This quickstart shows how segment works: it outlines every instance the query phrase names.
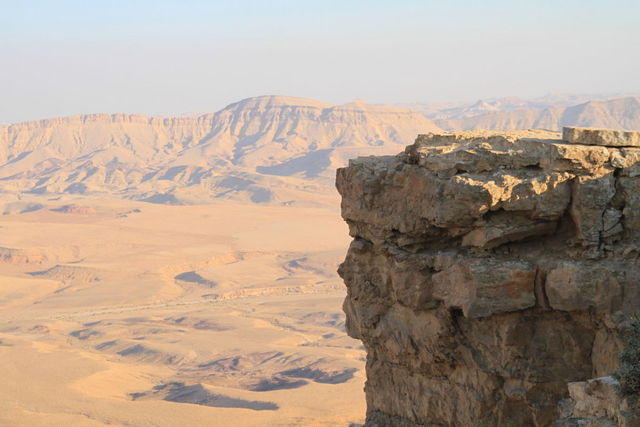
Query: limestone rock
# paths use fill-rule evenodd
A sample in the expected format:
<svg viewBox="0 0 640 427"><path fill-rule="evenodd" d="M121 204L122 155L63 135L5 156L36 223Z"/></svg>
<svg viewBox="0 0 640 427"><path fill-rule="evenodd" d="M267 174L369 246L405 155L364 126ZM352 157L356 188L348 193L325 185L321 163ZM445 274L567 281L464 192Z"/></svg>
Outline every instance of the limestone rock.
<svg viewBox="0 0 640 427"><path fill-rule="evenodd" d="M336 186L342 197L342 213L354 240L339 271L349 290L344 306L349 334L363 341L367 351L367 425L525 425L548 426L560 419L581 426L580 415L564 415L557 404L571 394L567 384L611 373L616 367L625 318L640 309L640 149L627 142L617 147L568 143L555 133L543 131L516 131L497 134L484 131L421 135L398 156L358 158L337 172Z"/></svg>
<svg viewBox="0 0 640 427"><path fill-rule="evenodd" d="M617 130L577 127L563 127L563 138L567 143L586 145L595 145L615 147L628 146L640 146L640 132L636 131Z"/></svg>
<svg viewBox="0 0 640 427"><path fill-rule="evenodd" d="M508 223L499 223L477 228L464 235L462 239L462 246L474 246L482 248L493 248L509 242L513 242L522 240L528 237L550 234L556 231L556 222L537 222L529 221L521 224L511 221ZM611 229L615 228L614 224Z"/></svg>
<svg viewBox="0 0 640 427"><path fill-rule="evenodd" d="M553 309L566 311L585 310L591 309L599 312L614 313L622 309L623 297L626 289L634 287L635 283L626 283L626 274L637 269L635 262L617 264L600 262L596 263L569 261L564 261L547 273L546 278L546 293L550 305Z"/></svg>
<svg viewBox="0 0 640 427"><path fill-rule="evenodd" d="M504 262L496 260L460 258L452 261L450 266L437 273L433 274L433 298L443 300L445 305L450 308L460 308L466 317L483 317L498 313L521 310L535 305L534 285L535 277L535 268L527 262L510 261Z"/></svg>
<svg viewBox="0 0 640 427"><path fill-rule="evenodd" d="M562 419L556 422L556 426L612 426L637 427L640 423L640 414L637 410L637 398L622 398L618 392L619 384L613 377L601 377L582 381L569 383L568 388L570 397L560 402Z"/></svg>

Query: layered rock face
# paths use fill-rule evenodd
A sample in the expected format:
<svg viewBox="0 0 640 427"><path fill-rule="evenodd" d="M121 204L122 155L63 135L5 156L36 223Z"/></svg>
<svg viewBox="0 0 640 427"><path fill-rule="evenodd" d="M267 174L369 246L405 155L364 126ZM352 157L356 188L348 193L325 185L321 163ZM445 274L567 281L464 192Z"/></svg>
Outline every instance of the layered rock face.
<svg viewBox="0 0 640 427"><path fill-rule="evenodd" d="M550 425L562 416L558 403L569 396L567 383L608 375L616 369L627 315L640 308L640 147L635 147L638 134L569 130L565 141L559 134L545 131L473 132L422 135L398 156L359 158L337 172L337 187L342 197L342 214L354 239L339 272L349 288L344 306L349 334L363 342L367 350L367 425ZM614 140L615 146L598 145ZM629 138L628 147L619 138Z"/></svg>

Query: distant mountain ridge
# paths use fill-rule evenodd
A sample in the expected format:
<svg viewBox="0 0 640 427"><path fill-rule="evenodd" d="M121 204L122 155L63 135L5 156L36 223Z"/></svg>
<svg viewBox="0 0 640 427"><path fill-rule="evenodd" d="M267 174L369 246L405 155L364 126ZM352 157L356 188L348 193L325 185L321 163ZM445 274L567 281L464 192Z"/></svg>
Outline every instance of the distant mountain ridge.
<svg viewBox="0 0 640 427"><path fill-rule="evenodd" d="M551 94L530 99L525 99L513 96L509 97L491 98L482 99L472 102L421 103L417 102L411 103L400 103L395 105L403 108L407 108L421 113L426 117L433 120L456 120L485 114L521 110L543 110L558 107L569 107L593 101L603 101L640 96L640 93L624 93L622 94Z"/></svg>
<svg viewBox="0 0 640 427"><path fill-rule="evenodd" d="M421 113L445 130L465 130L488 129L498 130L539 128L553 130L559 130L566 125L604 127L620 129L638 129L638 104L640 96L633 94L616 96L603 95L552 94L532 99L524 99L516 97L510 97L483 99L470 103L407 103L398 105Z"/></svg>
<svg viewBox="0 0 640 427"><path fill-rule="evenodd" d="M433 122L420 114L406 109L368 105L360 101L338 106L308 99L278 96L263 96L241 100L215 113L191 117L158 118L141 115L95 114L43 120L0 127L0 191L7 193L107 193L122 197L161 203L205 203L222 197L257 202L296 203L303 201L322 203L323 197L334 197L331 189L334 169L348 158L363 154L391 154L399 151L421 132L440 130Z"/></svg>
<svg viewBox="0 0 640 427"><path fill-rule="evenodd" d="M450 120L434 120L438 126L446 130L465 130L488 129L502 130L507 129L528 129L533 128L540 129L559 130L564 126L575 126L598 127L635 130L640 129L640 97L627 97L611 100L593 100L577 105L566 107L551 107L540 110L534 109L518 109L490 112L476 115L466 116Z"/></svg>
<svg viewBox="0 0 640 427"><path fill-rule="evenodd" d="M233 103L218 112L192 116L162 118L127 114L88 114L0 126L0 193L18 197L22 192L48 194L100 194L166 204L208 203L220 199L233 199L257 203L331 205L336 202L333 181L335 168L344 165L349 158L365 155L397 154L419 134L447 130L543 128L553 130L569 125L640 129L640 97L630 97L603 101L593 100L578 105L519 109L520 105L532 105L516 98L482 101L463 107L446 106L430 116L447 115L457 118L431 120L422 113L404 108L371 105L360 101L336 105L308 99L282 96L260 96Z"/></svg>

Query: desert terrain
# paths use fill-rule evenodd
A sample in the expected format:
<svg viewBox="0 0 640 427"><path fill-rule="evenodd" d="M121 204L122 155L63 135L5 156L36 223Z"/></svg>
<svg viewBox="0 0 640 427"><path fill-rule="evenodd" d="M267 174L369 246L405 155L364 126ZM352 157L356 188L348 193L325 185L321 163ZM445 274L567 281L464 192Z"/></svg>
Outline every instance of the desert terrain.
<svg viewBox="0 0 640 427"><path fill-rule="evenodd" d="M168 206L114 199L64 198L55 201L37 195L30 199L5 203L0 221L3 246L0 250L0 365L4 367L0 398L0 425L344 425L364 419L363 374L363 350L358 342L345 336L341 303L345 293L334 272L348 245L347 232L337 213L322 209L249 205L227 202L202 206Z"/></svg>
<svg viewBox="0 0 640 427"><path fill-rule="evenodd" d="M338 196L333 186L334 169L356 155L398 153L420 129L438 129L420 114L406 110L355 103L339 106L298 98L265 96L241 101L215 114L165 119L126 115L89 115L17 124L0 128L0 366L7 368L0 390L0 424L17 425L104 424L137 425L344 425L364 421L364 348L344 333L344 287L335 273L349 243L346 225L340 220Z"/></svg>
<svg viewBox="0 0 640 427"><path fill-rule="evenodd" d="M364 348L346 335L342 305L346 290L335 272L350 242L346 225L340 218L339 198L334 186L335 170L353 156L398 154L421 133L481 125L488 128L548 125L551 129L570 120L584 124L614 123L615 127L633 126L640 118L638 98L588 102L571 107L561 104L549 122L534 118L557 107L537 103L535 113L517 111L533 107L513 100L491 101L428 112L356 102L340 105L293 97L265 96L241 100L215 113L165 118L119 114L91 114L0 126L0 367L0 425L238 425L347 425L365 421Z"/></svg>

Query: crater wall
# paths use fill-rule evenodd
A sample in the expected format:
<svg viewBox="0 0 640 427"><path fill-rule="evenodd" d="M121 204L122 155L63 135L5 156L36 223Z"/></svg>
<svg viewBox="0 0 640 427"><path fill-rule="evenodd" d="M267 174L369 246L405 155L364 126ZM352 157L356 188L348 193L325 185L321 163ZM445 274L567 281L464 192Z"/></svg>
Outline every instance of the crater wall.
<svg viewBox="0 0 640 427"><path fill-rule="evenodd" d="M367 425L413 426L418 425L549 425L562 416L558 403L569 396L567 383L608 375L616 369L624 328L630 314L640 308L640 133L565 127L564 135L546 131L472 132L421 135L398 156L357 158L337 172L337 188L342 197L342 213L353 239L339 272L349 290L344 305L349 335L362 341L367 350Z"/></svg>

